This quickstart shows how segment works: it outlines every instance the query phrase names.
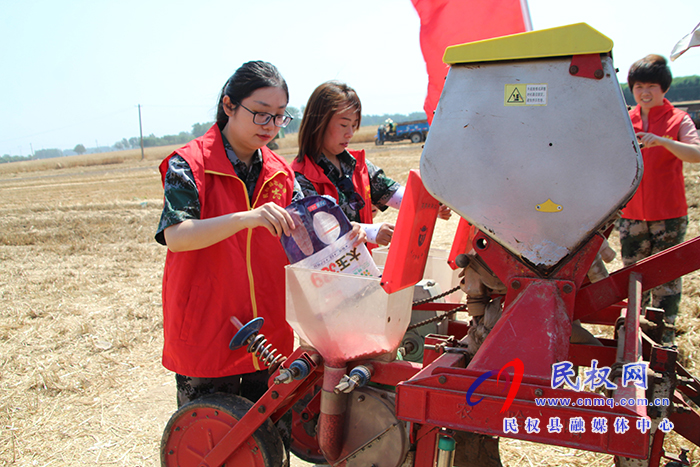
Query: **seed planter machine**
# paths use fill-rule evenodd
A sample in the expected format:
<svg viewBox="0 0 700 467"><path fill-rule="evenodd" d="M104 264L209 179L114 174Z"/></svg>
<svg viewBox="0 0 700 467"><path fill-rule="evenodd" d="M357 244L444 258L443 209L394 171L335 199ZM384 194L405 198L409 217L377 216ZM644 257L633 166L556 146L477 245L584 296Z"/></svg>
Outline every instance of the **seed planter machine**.
<svg viewBox="0 0 700 467"><path fill-rule="evenodd" d="M642 292L700 268L700 239L696 238L609 275L600 261L615 218L636 190L642 175L642 158L617 81L609 39L583 23L450 47L443 60L451 66L417 172L412 170L381 279L360 277L287 266L287 318L302 342L290 356L282 356L265 341L261 319L232 326L232 349L246 347L271 369L269 389L255 404L237 397L215 395L183 405L170 419L162 439L161 460L167 466L277 467L289 462L275 423L292 412L291 452L308 461L336 466L388 467L499 466L497 439L503 437L612 454L618 466L690 465L685 452L666 453L664 435L673 430L695 445L700 444L700 383L678 364L676 347L656 344L669 329L660 310L642 308ZM439 201L462 217L448 260L453 269L462 268L470 322L456 320L455 303L413 303L413 296L427 260ZM613 338L594 338L580 323L611 326Z"/></svg>

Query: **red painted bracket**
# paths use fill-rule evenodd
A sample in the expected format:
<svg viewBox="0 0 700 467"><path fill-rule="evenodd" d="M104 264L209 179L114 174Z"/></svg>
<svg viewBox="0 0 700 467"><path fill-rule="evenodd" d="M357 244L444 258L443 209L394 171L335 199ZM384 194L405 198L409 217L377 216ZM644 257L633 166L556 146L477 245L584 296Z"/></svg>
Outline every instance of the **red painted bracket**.
<svg viewBox="0 0 700 467"><path fill-rule="evenodd" d="M569 69L569 73L574 76L598 80L604 78L604 73L600 54L585 54L581 55L573 55Z"/></svg>
<svg viewBox="0 0 700 467"><path fill-rule="evenodd" d="M266 418L270 417L275 422L323 376L322 365L317 365L302 348L298 348L287 361L291 363L298 358L303 358L311 363L312 369L307 377L288 384L274 385L270 388L223 438L212 448L199 465L201 467L219 466L248 439L263 422ZM276 412L281 406L285 407L282 411Z"/></svg>
<svg viewBox="0 0 700 467"><path fill-rule="evenodd" d="M700 268L700 237L698 237L663 251L627 267L614 272L607 278L592 284L586 285L579 290L576 299L574 319L586 320L587 316L605 308L614 305L627 298L630 275L635 272L641 274L643 282L643 290L647 290L692 272Z"/></svg>

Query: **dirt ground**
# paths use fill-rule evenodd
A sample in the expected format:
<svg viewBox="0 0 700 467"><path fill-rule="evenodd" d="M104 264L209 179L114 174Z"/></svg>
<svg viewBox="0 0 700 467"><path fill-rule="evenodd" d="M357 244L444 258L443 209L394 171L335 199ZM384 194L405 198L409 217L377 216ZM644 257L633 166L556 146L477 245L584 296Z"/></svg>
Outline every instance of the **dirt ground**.
<svg viewBox="0 0 700 467"><path fill-rule="evenodd" d="M112 158L107 165L72 165L68 158L33 164L3 164L0 174L0 295L3 307L0 317L0 466L63 466L106 465L140 467L159 465L159 447L163 428L176 407L173 374L161 367L162 329L160 292L165 249L153 240L162 205L162 192L157 167L159 160L173 148L150 149L145 160ZM549 465L608 466L612 461L610 456L503 439L501 450L507 466ZM696 272L686 278L679 342L684 364L694 370L698 359L699 280ZM357 143L352 146L368 150L368 158L398 181L405 182L409 169L418 167L421 146L398 142L377 147L370 143ZM698 236L698 171L687 172L691 209L689 238ZM439 221L432 246L449 249L457 222L456 215L449 222ZM665 446L673 453L689 444L672 436ZM689 455L695 465L699 465L700 455L693 447ZM278 152L290 158L296 149L283 146ZM395 213L383 214L377 220L394 220ZM311 466L295 458L293 467Z"/></svg>

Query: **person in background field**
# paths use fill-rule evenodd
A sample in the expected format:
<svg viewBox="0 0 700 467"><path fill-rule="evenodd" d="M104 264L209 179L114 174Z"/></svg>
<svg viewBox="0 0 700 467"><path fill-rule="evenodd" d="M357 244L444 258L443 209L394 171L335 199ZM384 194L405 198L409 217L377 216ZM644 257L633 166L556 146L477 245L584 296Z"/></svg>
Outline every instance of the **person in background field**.
<svg viewBox="0 0 700 467"><path fill-rule="evenodd" d="M627 266L663 250L683 242L687 225L687 206L682 162L695 163L700 162L700 138L690 117L684 112L673 107L665 97L672 81L671 72L664 57L657 55L649 55L631 65L628 75L628 84L638 105L630 111L630 117L642 151L644 171L638 190L623 210L618 224L623 264ZM665 310L665 320L672 325L678 314L682 288L681 277L655 288L645 294L643 306L651 305ZM673 332L667 331L662 338L663 343L671 344L674 340Z"/></svg>
<svg viewBox="0 0 700 467"><path fill-rule="evenodd" d="M385 122L385 128L387 133L391 133L395 131L394 130L395 126L393 121L391 118L387 118Z"/></svg>
<svg viewBox="0 0 700 467"><path fill-rule="evenodd" d="M348 149L350 141L361 124L361 102L354 89L343 83L329 80L317 87L311 95L305 108L299 132L299 152L292 164L297 179L305 196L319 194L333 197L351 222L360 222L366 233L368 242L383 245L390 243L393 235L394 225L386 223L372 225L373 207L383 212L389 207L399 208L404 190L400 184L385 175L383 171L365 158L365 151ZM441 205L439 216L446 220L451 214L449 208Z"/></svg>
<svg viewBox="0 0 700 467"><path fill-rule="evenodd" d="M284 266L288 262L278 237L294 228L293 220L284 207L302 196L291 167L283 159L265 147L292 119L285 111L289 97L287 84L275 67L267 62L255 61L243 64L225 83L219 98L216 123L207 133L174 152L161 163L160 169L164 190L164 207L155 240L168 247L163 282L164 347L162 359L164 367L176 373L178 407L203 395L218 392L240 395L254 402L267 391L268 371L244 348L231 352L228 344L237 330L229 321L233 315L243 324L258 316L265 318L264 335L285 356L293 351L293 333L285 318Z"/></svg>

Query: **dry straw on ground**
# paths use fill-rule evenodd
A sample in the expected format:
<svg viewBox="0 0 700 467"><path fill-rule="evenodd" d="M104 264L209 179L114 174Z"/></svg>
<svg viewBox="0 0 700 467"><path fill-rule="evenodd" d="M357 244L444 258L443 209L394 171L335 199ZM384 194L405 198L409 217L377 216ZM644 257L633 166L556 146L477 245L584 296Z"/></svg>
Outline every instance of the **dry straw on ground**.
<svg viewBox="0 0 700 467"><path fill-rule="evenodd" d="M0 466L81 466L86 465L159 466L159 443L165 423L175 409L174 376L160 365L162 338L160 290L165 249L152 240L160 214L162 193L156 164L174 148L148 148L143 161L139 150L0 165L0 292L3 308L0 318ZM611 456L503 439L501 452L508 466L611 465ZM418 167L421 146L403 142L376 147L371 142L375 128L364 129L354 146L366 148L369 158L395 179L405 182L409 170ZM687 277L679 340L684 363L694 369L699 345L698 275ZM691 205L689 238L697 236L699 172L690 170L687 177ZM448 249L456 226L456 218L439 224L432 245ZM280 141L280 153L291 159L297 151L292 137ZM674 437L665 445L673 452L688 444ZM700 454L693 449L689 455L697 465ZM396 214L386 213L379 220L394 220ZM295 458L294 466L311 465Z"/></svg>

